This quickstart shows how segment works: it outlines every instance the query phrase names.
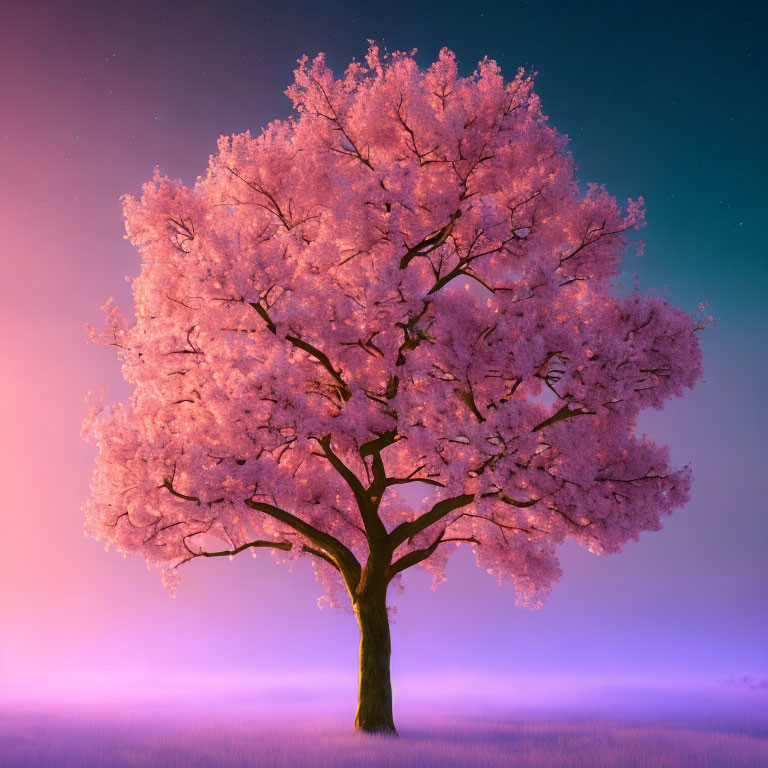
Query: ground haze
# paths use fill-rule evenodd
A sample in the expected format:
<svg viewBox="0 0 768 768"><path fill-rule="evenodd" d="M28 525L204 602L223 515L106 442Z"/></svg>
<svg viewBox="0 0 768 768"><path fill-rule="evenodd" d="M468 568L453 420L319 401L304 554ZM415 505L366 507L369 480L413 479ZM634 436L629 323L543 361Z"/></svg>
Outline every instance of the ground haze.
<svg viewBox="0 0 768 768"><path fill-rule="evenodd" d="M5 702L0 709L0 761L5 768L62 768L66 766L220 768L235 766L314 766L318 768L370 766L485 766L596 768L603 766L641 767L742 768L768 765L768 695L753 686L723 685L720 696L699 692L693 695L617 690L579 700L569 695L561 706L541 701L526 708L508 703L439 702L417 692L398 702L400 739L354 733L349 724L349 702L297 696L290 700L262 696L258 701L218 697L190 697L183 701L127 699L119 703L89 702Z"/></svg>

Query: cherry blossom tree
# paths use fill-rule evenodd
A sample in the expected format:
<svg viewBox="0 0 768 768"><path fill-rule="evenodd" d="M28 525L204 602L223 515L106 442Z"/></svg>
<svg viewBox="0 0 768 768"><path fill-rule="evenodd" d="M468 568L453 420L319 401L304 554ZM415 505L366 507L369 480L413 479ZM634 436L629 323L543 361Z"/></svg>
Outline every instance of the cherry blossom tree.
<svg viewBox="0 0 768 768"><path fill-rule="evenodd" d="M281 563L308 557L331 605L351 604L361 630L357 728L393 732L387 590L406 569L420 564L442 580L449 554L461 545L470 546L480 566L513 582L520 604L537 607L561 575L556 548L570 538L596 553L615 553L688 499L690 471L670 467L668 449L634 433L638 414L692 388L702 375L698 332L709 320L674 307L652 293L625 292L615 284L630 231L645 224L642 198L622 207L598 184L579 189L566 137L549 125L524 71L506 83L495 61L484 59L470 77L459 77L454 54L444 49L429 69L421 70L410 53L383 55L372 43L364 63L353 62L338 79L321 56L301 59L288 93L296 115L270 124L255 139L248 133L221 138L205 172L190 188L157 172L138 198L123 197L127 236L144 258L134 281L135 321L129 322L110 301L104 330L89 329L93 342L117 346L125 378L135 387L129 401L109 408L93 403L83 430L100 448L86 510L86 532L124 553L141 554L172 588L182 565L198 558L230 556L267 547ZM425 490L420 506L407 487Z"/></svg>

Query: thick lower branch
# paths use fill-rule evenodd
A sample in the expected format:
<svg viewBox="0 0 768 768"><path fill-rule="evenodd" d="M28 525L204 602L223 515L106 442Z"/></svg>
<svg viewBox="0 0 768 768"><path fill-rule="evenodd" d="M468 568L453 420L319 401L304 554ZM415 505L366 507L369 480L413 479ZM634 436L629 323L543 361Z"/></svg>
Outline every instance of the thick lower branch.
<svg viewBox="0 0 768 768"><path fill-rule="evenodd" d="M389 535L389 543L393 552L404 542L440 520L454 510L469 504L475 499L474 494L460 494L462 495L439 501L428 511L412 521L402 523L394 528Z"/></svg>
<svg viewBox="0 0 768 768"><path fill-rule="evenodd" d="M245 505L251 509L261 512L283 523L299 533L319 548L304 547L304 550L321 557L338 569L341 573L349 589L354 592L360 580L361 566L354 554L341 541L289 512L269 503L256 501L252 498L244 500ZM189 551L194 556L227 556L235 554L249 547L264 547L268 546L288 551L293 546L288 542L252 542L239 548L218 553L196 553ZM166 478L159 488L164 488L175 497L200 505L202 500L197 496L183 494L175 490L172 478Z"/></svg>
<svg viewBox="0 0 768 768"><path fill-rule="evenodd" d="M270 504L256 501L252 499L246 499L244 503L251 509L264 513L292 528L302 535L330 556L342 574L349 590L354 591L360 579L361 567L354 554L340 541L333 536L318 529L285 510Z"/></svg>
<svg viewBox="0 0 768 768"><path fill-rule="evenodd" d="M425 560L431 556L443 540L445 533L445 529L443 529L435 540L429 546L409 552L396 560L390 567L388 571L388 575L390 579L399 573Z"/></svg>
<svg viewBox="0 0 768 768"><path fill-rule="evenodd" d="M315 556L323 560L332 566L337 571L341 572L339 567L335 560L322 550L313 548L306 545L302 545L302 551L306 552Z"/></svg>

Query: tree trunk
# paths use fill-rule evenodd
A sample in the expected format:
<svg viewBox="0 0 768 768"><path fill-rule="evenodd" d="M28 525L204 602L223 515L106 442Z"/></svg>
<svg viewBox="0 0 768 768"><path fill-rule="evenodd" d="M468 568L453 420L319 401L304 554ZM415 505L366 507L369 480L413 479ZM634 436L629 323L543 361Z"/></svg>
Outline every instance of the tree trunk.
<svg viewBox="0 0 768 768"><path fill-rule="evenodd" d="M355 725L357 729L367 732L397 734L393 721L392 706L392 693L390 677L390 666L391 646L389 621L386 606L386 585L382 587L365 589L355 604L355 610L361 634L359 654L359 697Z"/></svg>

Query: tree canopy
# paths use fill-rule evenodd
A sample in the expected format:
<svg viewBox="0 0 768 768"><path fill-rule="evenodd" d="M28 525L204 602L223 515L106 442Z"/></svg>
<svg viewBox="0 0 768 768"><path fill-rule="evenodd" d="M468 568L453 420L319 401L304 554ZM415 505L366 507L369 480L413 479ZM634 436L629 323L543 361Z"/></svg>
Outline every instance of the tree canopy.
<svg viewBox="0 0 768 768"><path fill-rule="evenodd" d="M321 56L301 59L288 93L296 112L289 120L272 122L255 138L247 133L221 138L205 173L190 187L156 172L139 197L123 197L127 234L144 260L133 285L135 319L127 320L110 301L103 330L89 329L93 341L118 347L125 379L135 386L128 402L106 408L94 403L83 430L100 448L86 512L86 531L122 552L140 554L173 584L184 562L266 547L282 562L308 556L334 604L358 590L373 552L385 553L387 582L418 563L442 577L449 554L460 545L472 547L480 567L513 580L521 603L537 606L561 574L556 547L569 538L597 553L616 552L688 500L690 472L670 466L668 449L634 433L638 414L692 388L702 375L697 332L708 320L674 307L653 293L626 292L615 285L630 231L644 225L643 198L621 205L600 185L580 189L566 137L549 125L525 71L506 83L495 61L484 59L469 77L460 77L454 55L445 49L428 69L420 69L412 53L382 55L375 45L337 78ZM400 490L423 487L422 505Z"/></svg>

